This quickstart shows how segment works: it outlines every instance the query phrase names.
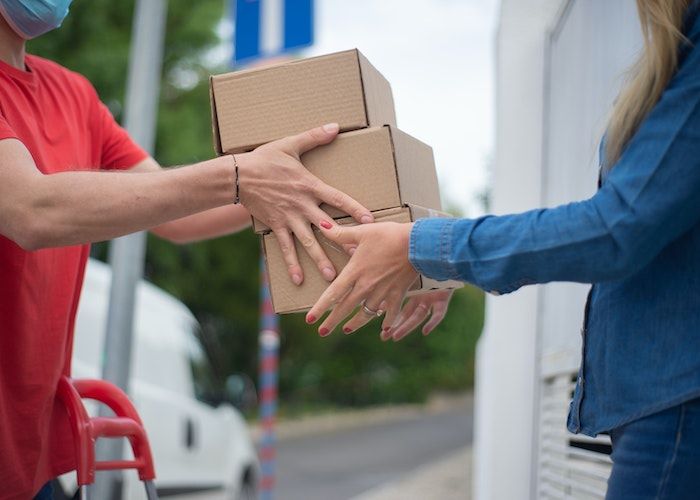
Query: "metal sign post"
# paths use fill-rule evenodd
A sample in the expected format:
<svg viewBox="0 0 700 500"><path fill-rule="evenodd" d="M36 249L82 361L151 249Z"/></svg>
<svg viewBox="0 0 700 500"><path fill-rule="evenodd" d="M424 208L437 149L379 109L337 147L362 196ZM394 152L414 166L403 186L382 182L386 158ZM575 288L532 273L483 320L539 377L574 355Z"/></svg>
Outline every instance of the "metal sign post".
<svg viewBox="0 0 700 500"><path fill-rule="evenodd" d="M312 45L314 41L314 0L231 0L235 6L233 12L235 19L235 38L233 66L237 66L279 56Z"/></svg>
<svg viewBox="0 0 700 500"><path fill-rule="evenodd" d="M263 65L267 61L314 44L314 0L231 0L233 23L235 27L234 40L234 55L231 62L233 67L244 65ZM274 496L276 459L276 438L275 425L278 399L279 331L279 320L273 309L269 287L269 281L264 259L260 260L261 289L259 379L260 403L260 418L262 433L259 454L261 467L260 500L272 500Z"/></svg>
<svg viewBox="0 0 700 500"><path fill-rule="evenodd" d="M132 41L130 51L124 120L124 126L134 140L149 153L153 152L155 141L156 121L162 66L167 0L137 0L134 12ZM112 279L104 351L103 377L127 392L131 365L132 336L136 287L143 274L146 240L146 234L141 232L115 239L110 246L110 262L112 269ZM95 486L95 498L108 500L121 498L122 475L118 472L98 474ZM122 456L123 444L122 440L103 440L97 443L97 459L104 460ZM100 415L108 415L106 408L100 407Z"/></svg>

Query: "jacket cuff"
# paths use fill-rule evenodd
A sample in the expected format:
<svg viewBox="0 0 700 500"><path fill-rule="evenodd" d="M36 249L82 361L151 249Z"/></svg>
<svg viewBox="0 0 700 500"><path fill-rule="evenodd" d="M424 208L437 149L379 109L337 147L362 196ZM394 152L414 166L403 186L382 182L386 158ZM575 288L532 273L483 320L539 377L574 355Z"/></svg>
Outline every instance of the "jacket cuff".
<svg viewBox="0 0 700 500"><path fill-rule="evenodd" d="M438 280L459 279L459 274L453 263L452 254L452 239L453 229L458 219L446 218L427 218L417 220L414 224L410 237L409 252L409 260L416 270L421 274L427 277Z"/></svg>

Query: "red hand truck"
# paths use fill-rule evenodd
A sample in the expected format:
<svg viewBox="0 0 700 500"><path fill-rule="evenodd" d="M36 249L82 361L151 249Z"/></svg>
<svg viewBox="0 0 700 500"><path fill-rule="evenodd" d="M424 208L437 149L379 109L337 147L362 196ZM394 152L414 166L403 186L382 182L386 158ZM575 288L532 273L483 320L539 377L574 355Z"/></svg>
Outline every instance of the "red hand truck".
<svg viewBox="0 0 700 500"><path fill-rule="evenodd" d="M158 500L158 495L154 484L155 474L151 451L143 424L135 408L124 392L116 386L103 380L81 379L75 380L63 375L58 384L58 395L68 411L74 440L77 463L77 481L80 488L82 498L87 498L87 485L94 483L96 470L136 469L144 484L148 500ZM121 438L128 438L133 452L134 460L95 461L95 445L98 438ZM89 417L81 399L92 399L107 405L115 413L116 417Z"/></svg>

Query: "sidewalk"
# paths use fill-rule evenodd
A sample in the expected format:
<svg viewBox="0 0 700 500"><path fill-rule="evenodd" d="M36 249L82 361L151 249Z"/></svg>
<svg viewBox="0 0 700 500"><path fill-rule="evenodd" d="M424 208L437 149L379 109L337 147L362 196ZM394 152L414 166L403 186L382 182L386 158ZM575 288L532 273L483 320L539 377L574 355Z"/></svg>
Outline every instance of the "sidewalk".
<svg viewBox="0 0 700 500"><path fill-rule="evenodd" d="M435 463L424 466L407 474L404 479L385 485L356 497L352 500L466 500L471 499L471 471L472 451L471 446L460 450Z"/></svg>

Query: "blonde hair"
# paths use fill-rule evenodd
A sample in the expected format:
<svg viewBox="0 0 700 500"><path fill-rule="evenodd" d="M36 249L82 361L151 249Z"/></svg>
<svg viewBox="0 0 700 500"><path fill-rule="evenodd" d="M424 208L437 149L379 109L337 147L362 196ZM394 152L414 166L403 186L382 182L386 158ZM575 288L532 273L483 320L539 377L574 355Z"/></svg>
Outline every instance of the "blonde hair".
<svg viewBox="0 0 700 500"><path fill-rule="evenodd" d="M682 33L684 18L691 0L636 0L644 41L644 48L640 57L630 72L632 77L617 99L607 129L605 163L608 168L612 167L618 160L630 140L636 132L642 122L658 101L670 80L677 70L679 45L685 39Z"/></svg>

